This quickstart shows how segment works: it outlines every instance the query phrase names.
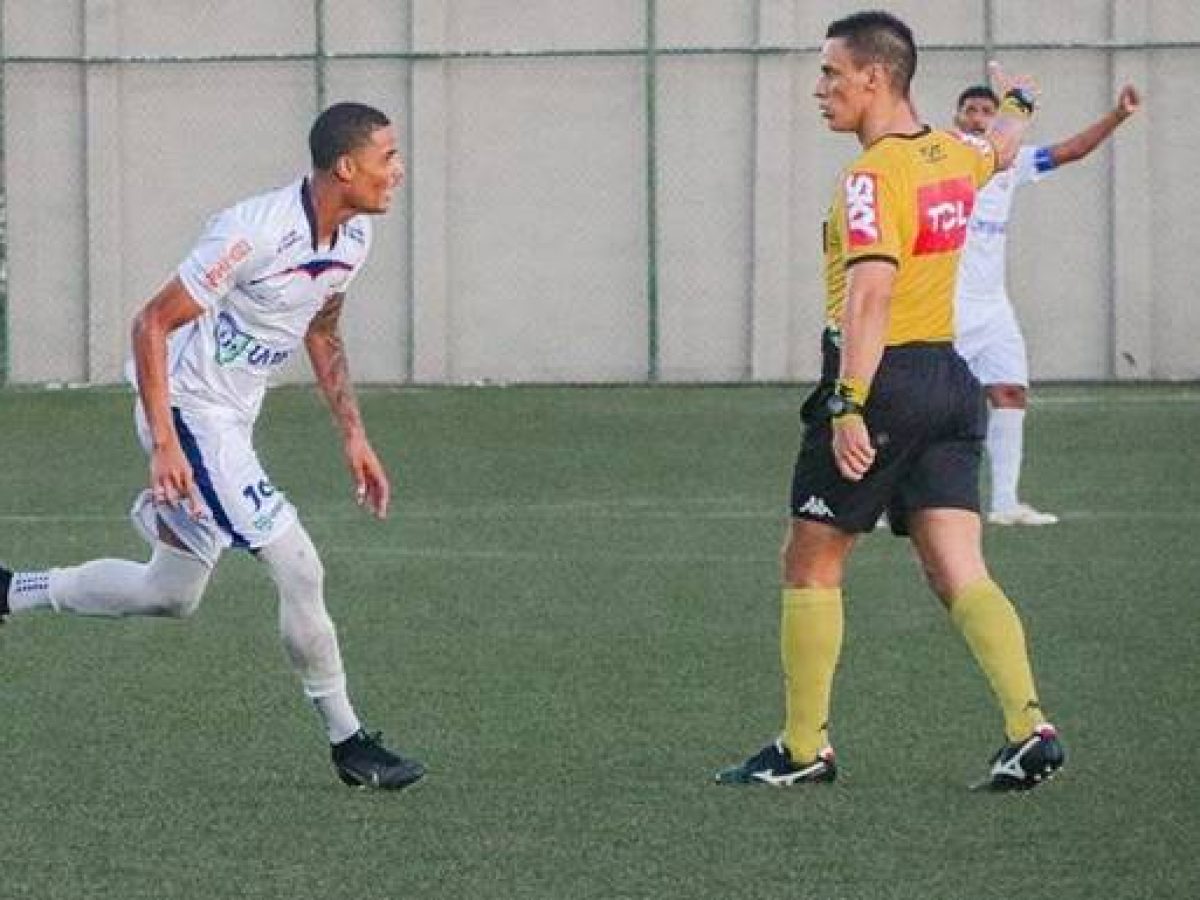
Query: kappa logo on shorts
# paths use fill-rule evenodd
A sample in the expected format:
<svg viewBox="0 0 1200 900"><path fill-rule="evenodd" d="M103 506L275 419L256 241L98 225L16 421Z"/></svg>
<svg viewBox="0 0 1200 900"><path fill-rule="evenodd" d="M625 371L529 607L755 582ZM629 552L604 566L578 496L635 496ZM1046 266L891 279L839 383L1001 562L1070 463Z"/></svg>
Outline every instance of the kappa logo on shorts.
<svg viewBox="0 0 1200 900"><path fill-rule="evenodd" d="M823 498L814 495L810 495L803 505L798 509L798 513L823 518L834 518L834 513Z"/></svg>
<svg viewBox="0 0 1200 900"><path fill-rule="evenodd" d="M878 196L876 176L872 173L854 173L847 177L844 185L849 243L851 247L865 246L876 243L879 239Z"/></svg>

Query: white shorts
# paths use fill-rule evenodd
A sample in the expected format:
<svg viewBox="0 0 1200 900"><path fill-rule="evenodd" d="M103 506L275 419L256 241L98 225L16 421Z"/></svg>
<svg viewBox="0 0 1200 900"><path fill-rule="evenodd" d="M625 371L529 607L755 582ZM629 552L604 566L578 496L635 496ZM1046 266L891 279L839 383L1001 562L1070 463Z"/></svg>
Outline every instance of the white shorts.
<svg viewBox="0 0 1200 900"><path fill-rule="evenodd" d="M1028 386L1028 363L1026 346L1011 303L1004 301L984 304L971 301L960 301L957 307L957 333L955 347L978 380L985 386L1001 384Z"/></svg>
<svg viewBox="0 0 1200 900"><path fill-rule="evenodd" d="M183 543L205 562L214 565L223 550L229 547L254 550L267 545L287 531L297 520L296 510L284 494L273 486L251 444L252 426L224 416L215 417L174 409L175 427L204 505L200 515L193 520L184 504L155 504L149 491L144 491L135 502L131 515L139 531L152 542L157 532L156 519L161 519ZM144 449L149 453L151 444L148 426L139 401L135 413L138 435Z"/></svg>

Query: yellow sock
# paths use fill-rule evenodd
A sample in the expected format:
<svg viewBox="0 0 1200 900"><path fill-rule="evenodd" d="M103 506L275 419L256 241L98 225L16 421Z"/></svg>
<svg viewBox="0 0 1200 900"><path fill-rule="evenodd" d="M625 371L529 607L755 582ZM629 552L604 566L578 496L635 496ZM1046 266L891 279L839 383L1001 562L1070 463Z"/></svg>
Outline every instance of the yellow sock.
<svg viewBox="0 0 1200 900"><path fill-rule="evenodd" d="M953 622L963 634L974 656L987 677L1003 711L1007 739L1016 742L1029 736L1037 725L1046 720L1038 700L1027 651L1024 630L1016 610L998 585L989 578L967 586L950 600L950 614Z"/></svg>
<svg viewBox="0 0 1200 900"><path fill-rule="evenodd" d="M843 607L841 589L786 588L783 592L781 624L781 652L785 682L786 717L783 739L794 760L802 762L812 761L828 742L827 733L832 682L840 652L843 630Z"/></svg>

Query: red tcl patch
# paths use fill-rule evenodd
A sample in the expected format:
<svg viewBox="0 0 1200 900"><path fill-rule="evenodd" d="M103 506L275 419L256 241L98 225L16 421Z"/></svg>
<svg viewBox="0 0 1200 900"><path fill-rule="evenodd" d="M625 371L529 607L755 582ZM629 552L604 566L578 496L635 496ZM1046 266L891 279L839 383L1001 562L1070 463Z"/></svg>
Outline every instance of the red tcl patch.
<svg viewBox="0 0 1200 900"><path fill-rule="evenodd" d="M954 251L961 248L966 238L968 224L975 199L976 191L969 176L946 180L919 187L917 196L919 221L917 238L914 247L914 255L922 255Z"/></svg>

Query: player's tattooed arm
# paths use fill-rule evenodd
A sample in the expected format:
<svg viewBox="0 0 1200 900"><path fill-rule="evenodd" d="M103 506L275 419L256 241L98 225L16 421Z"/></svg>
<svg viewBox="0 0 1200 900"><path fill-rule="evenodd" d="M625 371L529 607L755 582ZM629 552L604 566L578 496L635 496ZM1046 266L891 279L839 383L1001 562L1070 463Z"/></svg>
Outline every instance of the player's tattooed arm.
<svg viewBox="0 0 1200 900"><path fill-rule="evenodd" d="M310 323L305 339L305 344L317 382L328 403L334 420L345 439L365 434L365 429L350 377L345 345L340 333L339 322L346 295L339 293L331 296Z"/></svg>
<svg viewBox="0 0 1200 900"><path fill-rule="evenodd" d="M380 519L387 517L390 498L390 482L384 467L367 439L365 428L350 378L345 346L339 330L339 322L345 294L332 295L311 322L305 337L305 343L315 376L343 438L346 462L355 486L355 499L358 504L367 508Z"/></svg>

